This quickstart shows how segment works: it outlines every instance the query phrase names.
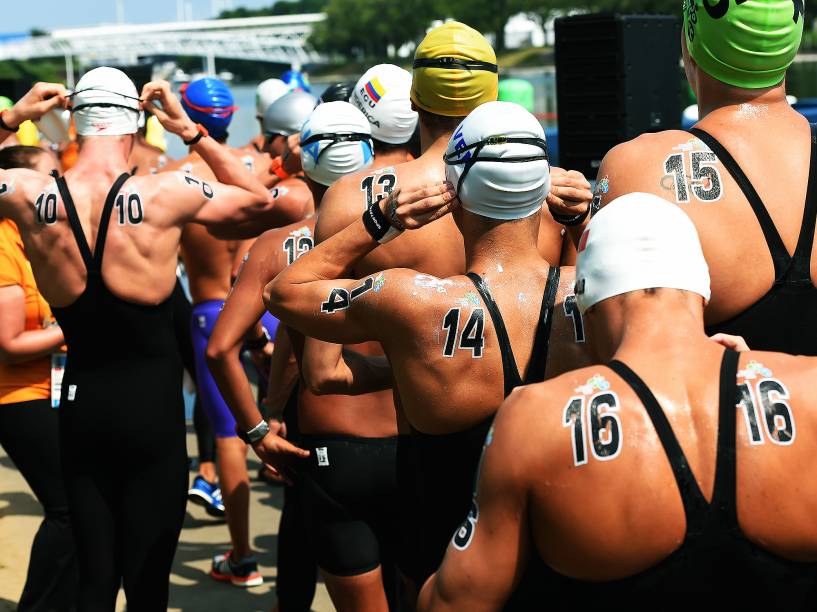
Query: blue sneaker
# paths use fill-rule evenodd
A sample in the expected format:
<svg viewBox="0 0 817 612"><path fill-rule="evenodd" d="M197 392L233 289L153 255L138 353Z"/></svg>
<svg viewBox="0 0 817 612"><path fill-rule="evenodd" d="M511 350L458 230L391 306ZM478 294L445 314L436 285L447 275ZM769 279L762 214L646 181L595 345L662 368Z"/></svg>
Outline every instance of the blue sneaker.
<svg viewBox="0 0 817 612"><path fill-rule="evenodd" d="M220 488L217 484L211 484L200 475L195 478L192 486L188 491L188 500L204 507L206 512L211 516L218 517L224 517L225 511Z"/></svg>

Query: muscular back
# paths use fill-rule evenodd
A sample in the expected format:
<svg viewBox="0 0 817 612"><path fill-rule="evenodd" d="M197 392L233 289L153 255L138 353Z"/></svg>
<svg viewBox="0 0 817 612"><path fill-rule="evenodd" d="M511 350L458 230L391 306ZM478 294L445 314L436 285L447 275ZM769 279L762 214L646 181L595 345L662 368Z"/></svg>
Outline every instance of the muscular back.
<svg viewBox="0 0 817 612"><path fill-rule="evenodd" d="M624 193L643 192L654 194L679 205L696 225L712 277L712 298L706 310L706 323L715 324L739 314L762 297L775 281L771 256L759 224L745 197L731 176L703 143L687 132L668 131L645 135L612 149L603 161L598 177L603 186L596 189L604 205ZM697 125L721 142L741 166L763 201L789 253L793 253L800 233L807 187L811 146L809 128L805 119L787 105L747 105L723 107L708 115ZM817 253L812 252L811 281L817 280Z"/></svg>
<svg viewBox="0 0 817 612"><path fill-rule="evenodd" d="M321 204L321 211L316 231L319 242L333 235L361 216L370 203L388 195L395 188L410 188L445 180L444 167L440 159L432 160L421 158L393 166L359 172L342 178L329 188ZM398 240L376 249L356 265L354 272L357 277L390 268L405 267L442 277L462 273L465 268L464 252L462 236L450 216L403 236Z"/></svg>
<svg viewBox="0 0 817 612"><path fill-rule="evenodd" d="M314 283L314 297L319 314L305 314L316 334L328 340L352 343L367 339L379 340L392 365L401 405L413 427L426 433L439 434L463 430L479 423L495 412L503 399L503 373L501 355L495 330L485 305L472 282L464 275L440 278L403 268L383 271L358 281L324 281ZM549 267L542 259L536 264L511 259L482 273L502 314L521 375L527 370ZM584 338L580 318L570 305L574 274L572 268L563 268L555 306L546 375L550 376L589 362L582 344L576 345L576 337Z"/></svg>
<svg viewBox="0 0 817 612"><path fill-rule="evenodd" d="M119 192L112 214L106 241L102 270L106 284L113 293L129 301L150 304L161 303L170 293L175 281L175 263L180 231L177 222L186 214L192 218L203 197L200 186L193 192L180 175L174 173L158 177L150 176L130 178ZM62 197L53 178L29 171L15 170L2 173L0 180L9 195L0 197L0 208L18 224L41 292L52 306L61 307L71 304L84 290L87 274L79 249L70 227ZM83 230L93 252L105 199L118 174L88 177L69 170L66 179Z"/></svg>

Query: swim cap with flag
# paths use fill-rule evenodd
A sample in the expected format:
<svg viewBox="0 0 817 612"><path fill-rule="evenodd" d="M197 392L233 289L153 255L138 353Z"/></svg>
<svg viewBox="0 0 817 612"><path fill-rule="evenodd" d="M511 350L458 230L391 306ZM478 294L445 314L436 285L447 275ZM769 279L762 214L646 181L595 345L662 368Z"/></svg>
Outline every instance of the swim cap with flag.
<svg viewBox="0 0 817 612"><path fill-rule="evenodd" d="M606 299L634 291L653 288L671 288L698 293L708 302L710 295L710 276L695 226L686 214L677 206L653 194L631 193L617 198L594 215L579 241L576 269L576 293L578 306L582 314L596 304Z"/></svg>
<svg viewBox="0 0 817 612"><path fill-rule="evenodd" d="M367 167L373 160L373 149L370 124L364 115L349 102L335 101L318 105L303 125L301 129L300 139L302 168L309 178L320 184L327 186L343 176Z"/></svg>
<svg viewBox="0 0 817 612"><path fill-rule="evenodd" d="M133 81L122 71L109 67L98 67L84 74L76 86L74 93L70 94L73 115L78 136L116 136L137 133L141 117L140 100Z"/></svg>
<svg viewBox="0 0 817 612"><path fill-rule="evenodd" d="M494 50L481 34L463 23L452 21L431 30L417 48L413 65L413 76L411 92L411 99L416 106L434 114L449 116L464 116L482 103L496 100L498 88L498 70Z"/></svg>
<svg viewBox="0 0 817 612"><path fill-rule="evenodd" d="M368 119L372 127L372 136L385 143L396 144L406 143L413 136L419 116L411 107L410 95L412 76L408 71L391 64L380 64L372 67L358 80L349 99Z"/></svg>
<svg viewBox="0 0 817 612"><path fill-rule="evenodd" d="M446 179L454 185L463 209L491 219L508 220L525 218L539 212L550 189L550 177L547 148L544 131L538 120L519 104L496 101L483 104L470 113L458 127L450 139L444 159L446 166Z"/></svg>
<svg viewBox="0 0 817 612"><path fill-rule="evenodd" d="M799 48L804 24L804 0L684 0L684 36L689 53L702 70L719 81L737 87L754 89L774 86L782 81Z"/></svg>

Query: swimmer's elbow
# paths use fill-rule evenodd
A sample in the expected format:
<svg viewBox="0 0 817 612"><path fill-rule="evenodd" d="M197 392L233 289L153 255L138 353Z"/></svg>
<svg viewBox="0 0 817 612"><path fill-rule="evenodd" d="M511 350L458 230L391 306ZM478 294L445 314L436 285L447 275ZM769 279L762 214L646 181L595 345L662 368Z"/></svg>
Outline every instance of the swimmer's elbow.
<svg viewBox="0 0 817 612"><path fill-rule="evenodd" d="M272 279L264 288L262 296L265 307L268 311L280 319L280 310L277 306L283 301L283 295L280 287L281 283L276 279Z"/></svg>
<svg viewBox="0 0 817 612"><path fill-rule="evenodd" d="M221 369L234 354L237 356L238 352L234 350L234 347L226 345L220 342L216 342L211 339L206 348L205 357L208 367L211 371L215 369Z"/></svg>
<svg viewBox="0 0 817 612"><path fill-rule="evenodd" d="M335 370L329 368L317 367L304 367L302 372L304 380L310 392L316 395L344 394L348 393L348 379Z"/></svg>

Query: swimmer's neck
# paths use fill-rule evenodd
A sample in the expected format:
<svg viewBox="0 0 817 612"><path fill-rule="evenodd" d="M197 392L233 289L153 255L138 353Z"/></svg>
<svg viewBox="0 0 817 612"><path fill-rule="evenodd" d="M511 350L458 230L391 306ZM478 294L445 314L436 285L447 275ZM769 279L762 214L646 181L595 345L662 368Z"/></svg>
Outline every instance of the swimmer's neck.
<svg viewBox="0 0 817 612"><path fill-rule="evenodd" d="M99 137L89 137L82 140L76 162L69 172L74 175L98 175L117 176L124 172L128 172L132 169L128 166L128 161L132 147L133 138Z"/></svg>
<svg viewBox="0 0 817 612"><path fill-rule="evenodd" d="M660 290L657 295L647 295L642 292L633 292L610 304L601 321L608 336L610 350L600 350L606 360L610 355L628 364L672 363L702 355L700 353L718 346L708 339L704 331L703 309L700 296L692 293L673 290ZM603 301L598 307L605 306Z"/></svg>
<svg viewBox="0 0 817 612"><path fill-rule="evenodd" d="M745 104L756 105L763 105L771 109L777 106L781 108L791 108L786 98L785 81L776 86L762 89L746 89L727 86L711 79L707 80L702 79L699 86L698 106L699 110L699 118L703 119L712 112L731 107L738 107Z"/></svg>
<svg viewBox="0 0 817 612"><path fill-rule="evenodd" d="M469 213L462 213L462 220L458 225L463 235L465 251L466 270L482 274L489 270L506 269L510 270L517 269L529 270L544 262L537 248L538 215L535 219L525 219L515 222L496 223L486 222Z"/></svg>
<svg viewBox="0 0 817 612"><path fill-rule="evenodd" d="M449 141L453 133L453 130L437 131L428 130L422 122L420 124L420 145L421 155L425 156L428 153L430 157L438 155L442 156L445 152Z"/></svg>
<svg viewBox="0 0 817 612"><path fill-rule="evenodd" d="M375 161L378 167L387 167L392 166L406 162L409 158L409 152L404 149L394 149L384 153L376 153Z"/></svg>

